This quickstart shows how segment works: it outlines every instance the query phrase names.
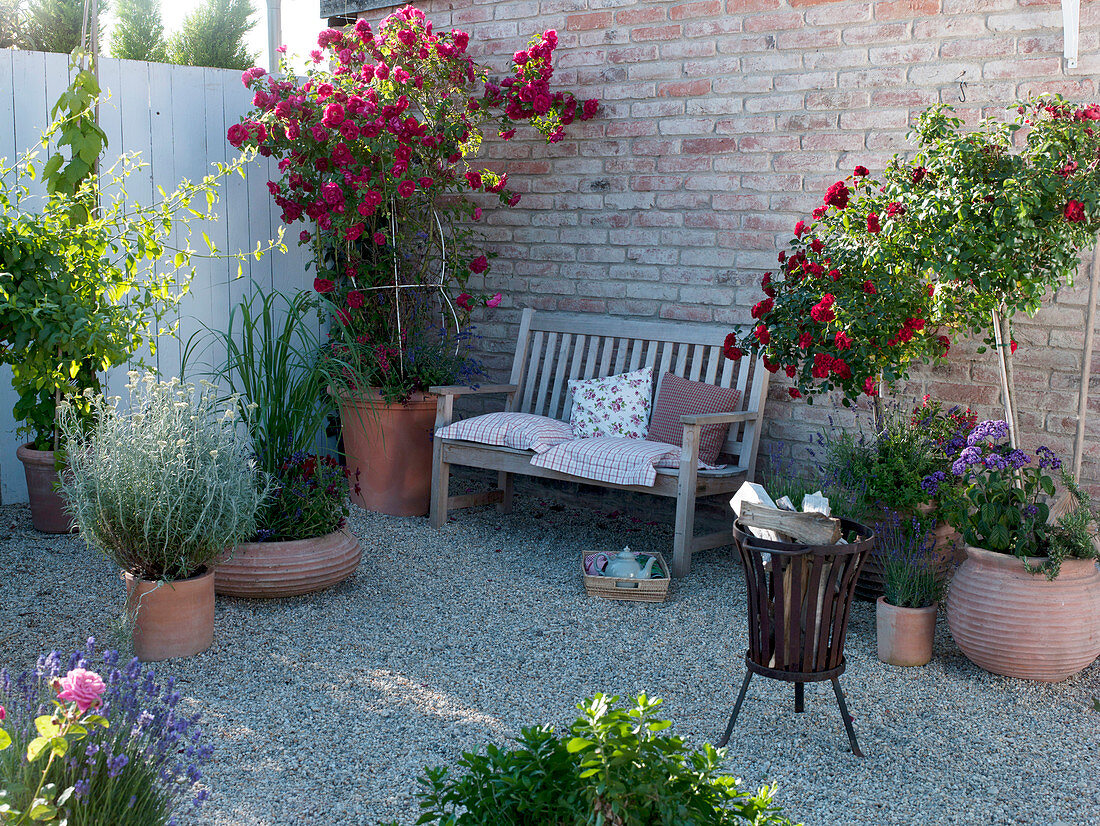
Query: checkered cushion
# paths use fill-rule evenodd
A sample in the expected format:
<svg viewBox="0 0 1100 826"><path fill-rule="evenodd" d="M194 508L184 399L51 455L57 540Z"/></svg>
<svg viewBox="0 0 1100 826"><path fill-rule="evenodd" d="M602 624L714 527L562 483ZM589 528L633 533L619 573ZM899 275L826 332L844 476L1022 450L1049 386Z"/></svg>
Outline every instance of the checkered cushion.
<svg viewBox="0 0 1100 826"><path fill-rule="evenodd" d="M653 368L651 366L632 372L606 377L583 380L568 380L567 385L572 397L570 422L575 438L588 438L604 436L644 439L651 408Z"/></svg>
<svg viewBox="0 0 1100 826"><path fill-rule="evenodd" d="M531 464L582 478L618 484L652 486L656 479L655 464L663 458L680 455L680 447L639 439L616 437L596 437L576 440L557 445L546 452L532 458Z"/></svg>
<svg viewBox="0 0 1100 826"><path fill-rule="evenodd" d="M680 416L737 411L741 397L741 391L688 380L667 372L662 379L646 438L651 441L682 445L683 427ZM727 437L730 424L704 425L700 431L699 461L703 464L713 466Z"/></svg>
<svg viewBox="0 0 1100 826"><path fill-rule="evenodd" d="M497 412L478 416L456 422L439 429L436 433L437 437L475 442L488 445L505 446L522 450L530 450L541 453L560 443L575 439L569 424L549 417L515 412Z"/></svg>

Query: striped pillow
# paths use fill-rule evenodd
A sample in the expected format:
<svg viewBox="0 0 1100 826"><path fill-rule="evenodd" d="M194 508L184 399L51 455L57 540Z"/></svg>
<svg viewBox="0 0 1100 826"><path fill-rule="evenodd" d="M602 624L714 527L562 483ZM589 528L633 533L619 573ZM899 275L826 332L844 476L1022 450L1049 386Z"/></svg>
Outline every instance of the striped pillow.
<svg viewBox="0 0 1100 826"><path fill-rule="evenodd" d="M549 417L515 412L497 412L464 419L441 428L435 434L439 437L474 442L542 453L563 442L571 441L575 438L569 424Z"/></svg>
<svg viewBox="0 0 1100 826"><path fill-rule="evenodd" d="M684 415L696 415L736 411L742 396L740 390L687 380L670 373L665 373L661 382L646 438L651 441L682 445L683 429L680 417ZM727 437L730 424L703 425L700 432L699 461L707 465L715 465L721 448Z"/></svg>

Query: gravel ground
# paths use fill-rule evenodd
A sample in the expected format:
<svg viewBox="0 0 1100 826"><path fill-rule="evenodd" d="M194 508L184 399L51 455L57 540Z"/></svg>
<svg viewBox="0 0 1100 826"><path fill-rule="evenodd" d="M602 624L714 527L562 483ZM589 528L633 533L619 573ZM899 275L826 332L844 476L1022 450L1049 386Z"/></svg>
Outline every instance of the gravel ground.
<svg viewBox="0 0 1100 826"><path fill-rule="evenodd" d="M355 578L327 592L291 600L255 601L218 598L215 646L197 658L160 664L157 673L176 677L190 707L203 713L217 752L205 775L212 795L198 822L218 826L415 821L414 779L424 765L451 762L462 752L536 722L567 726L580 699L595 692L660 695L676 731L695 744L714 737L722 730L742 677L746 640L743 575L725 548L704 553L662 606L587 599L576 571L579 550L670 550L670 528L542 500L519 494L514 515L502 517L490 509L463 510L439 533L424 520L354 512L351 525L363 543L364 559ZM806 714L794 715L792 687L757 677L752 682L730 749L728 769L752 787L774 780L789 815L808 824L1100 824L1100 766L1091 696L1100 696L1100 664L1057 686L1038 685L990 675L967 663L940 622L934 662L918 670L889 667L876 660L873 604L856 603L848 632L848 670L842 679L866 760L851 756L829 684L806 686ZM48 649L72 650L90 636L109 641L121 608L123 587L107 560L75 538L37 535L23 506L0 508L0 665L21 669Z"/></svg>

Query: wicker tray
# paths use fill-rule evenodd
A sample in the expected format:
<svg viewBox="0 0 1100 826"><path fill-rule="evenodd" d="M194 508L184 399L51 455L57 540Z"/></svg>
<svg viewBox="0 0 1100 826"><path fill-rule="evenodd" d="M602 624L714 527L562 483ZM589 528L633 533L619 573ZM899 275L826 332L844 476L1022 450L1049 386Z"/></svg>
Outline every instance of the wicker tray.
<svg viewBox="0 0 1100 826"><path fill-rule="evenodd" d="M590 554L582 554L580 560L580 568L586 592L590 596L597 596L605 598L626 601L664 602L667 597L670 581L670 574L668 566L662 555L657 552L655 561L664 574L661 578L644 580L624 577L609 577L587 574L584 569L585 557ZM644 556L654 556L649 553Z"/></svg>

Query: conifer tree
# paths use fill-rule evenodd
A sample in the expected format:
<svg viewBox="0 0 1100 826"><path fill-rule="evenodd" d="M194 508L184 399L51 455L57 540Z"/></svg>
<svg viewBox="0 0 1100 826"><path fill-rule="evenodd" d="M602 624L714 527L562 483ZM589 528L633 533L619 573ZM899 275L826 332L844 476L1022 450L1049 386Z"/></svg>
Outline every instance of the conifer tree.
<svg viewBox="0 0 1100 826"><path fill-rule="evenodd" d="M117 20L111 35L111 53L115 58L158 62L167 62L167 49L161 17L159 0L117 0Z"/></svg>
<svg viewBox="0 0 1100 826"><path fill-rule="evenodd" d="M25 13L22 17L21 32L14 44L17 48L49 52L71 53L80 45L84 11L84 0L28 0ZM101 19L107 8L106 0L98 0L98 12Z"/></svg>
<svg viewBox="0 0 1100 826"><path fill-rule="evenodd" d="M258 58L246 48L245 37L257 22L253 17L256 10L251 0L208 0L185 18L182 29L169 42L169 58L171 62L188 65L240 69L250 68Z"/></svg>

